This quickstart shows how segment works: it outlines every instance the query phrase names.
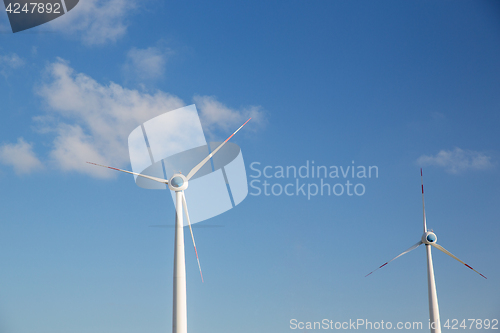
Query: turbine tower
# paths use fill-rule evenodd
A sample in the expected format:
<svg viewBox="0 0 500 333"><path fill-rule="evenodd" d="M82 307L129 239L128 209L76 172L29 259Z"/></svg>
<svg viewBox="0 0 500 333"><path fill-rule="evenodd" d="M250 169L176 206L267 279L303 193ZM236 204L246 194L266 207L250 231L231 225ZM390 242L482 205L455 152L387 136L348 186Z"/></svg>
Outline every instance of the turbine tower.
<svg viewBox="0 0 500 333"><path fill-rule="evenodd" d="M424 194L423 179L422 168L421 171L421 184L422 194L423 216L423 229L424 233L421 238L421 240L405 251L389 261L380 266L376 269L365 276L365 278L377 270L385 266L392 261L413 250L423 244L425 244L427 256L427 271L428 287L429 309L430 327L431 333L441 333L441 328L437 295L431 251L432 247L434 247L455 259L483 277L483 278L487 279L484 275L480 273L448 251L443 247L436 243L437 237L433 231L427 229Z"/></svg>
<svg viewBox="0 0 500 333"><path fill-rule="evenodd" d="M174 251L173 298L173 308L172 333L187 333L187 318L186 285L185 254L184 240L183 219L183 210L187 219L194 247L202 281L203 277L196 247L189 217L186 200L184 192L188 187L188 182L238 131L250 121L250 118L205 158L193 168L189 172L186 176L179 172L173 175L170 180L154 177L112 167L89 162L87 163L131 174L149 179L164 184L168 185L169 189L175 192L176 196L175 240Z"/></svg>

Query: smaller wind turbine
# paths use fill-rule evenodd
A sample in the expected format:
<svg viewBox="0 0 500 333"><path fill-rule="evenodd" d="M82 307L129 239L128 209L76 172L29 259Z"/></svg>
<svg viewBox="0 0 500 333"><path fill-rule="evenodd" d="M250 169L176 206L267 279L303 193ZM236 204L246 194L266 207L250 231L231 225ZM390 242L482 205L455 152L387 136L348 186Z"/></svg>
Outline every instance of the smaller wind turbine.
<svg viewBox="0 0 500 333"><path fill-rule="evenodd" d="M192 239L202 281L203 277L194 238L189 217L184 191L188 186L188 182L238 131L250 121L251 117L231 135L206 157L189 171L185 177L181 172L175 174L168 180L107 166L89 162L87 163L135 175L168 185L171 191L175 191L176 197L175 241L174 254L174 264L173 317L173 333L187 333L187 315L186 292L185 252L184 242L183 219L183 209L186 216Z"/></svg>
<svg viewBox="0 0 500 333"><path fill-rule="evenodd" d="M431 333L441 333L441 329L439 311L435 281L431 251L431 247L434 247L455 259L483 277L483 278L487 279L484 275L480 273L448 251L443 247L436 243L437 237L433 231L427 229L426 220L424 194L422 169L421 168L421 180L423 211L423 227L424 233L421 238L421 240L408 249L376 269L365 276L366 277L394 260L424 244L425 244L427 252L427 266L428 286L429 308L431 329Z"/></svg>

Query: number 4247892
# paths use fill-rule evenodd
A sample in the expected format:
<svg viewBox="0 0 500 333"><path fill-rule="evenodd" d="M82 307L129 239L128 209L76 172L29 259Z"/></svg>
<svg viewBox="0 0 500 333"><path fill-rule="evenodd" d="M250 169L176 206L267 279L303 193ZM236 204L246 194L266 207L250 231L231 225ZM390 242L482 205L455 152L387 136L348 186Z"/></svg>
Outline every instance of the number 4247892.
<svg viewBox="0 0 500 333"><path fill-rule="evenodd" d="M5 10L9 13L15 13L15 14L23 12L26 13L40 13L38 14L46 13L50 14L51 13L58 14L62 13L60 11L61 7L60 3L53 3L55 4L47 3L25 3L22 9L20 3L10 3Z"/></svg>
<svg viewBox="0 0 500 333"><path fill-rule="evenodd" d="M474 329L472 328L479 329L498 329L498 319L491 319L493 320L485 319L484 320L478 319L467 319L469 320L464 319L460 322L456 319L452 319L450 324L450 319L448 319L443 326L448 329L460 329L458 328L467 329Z"/></svg>

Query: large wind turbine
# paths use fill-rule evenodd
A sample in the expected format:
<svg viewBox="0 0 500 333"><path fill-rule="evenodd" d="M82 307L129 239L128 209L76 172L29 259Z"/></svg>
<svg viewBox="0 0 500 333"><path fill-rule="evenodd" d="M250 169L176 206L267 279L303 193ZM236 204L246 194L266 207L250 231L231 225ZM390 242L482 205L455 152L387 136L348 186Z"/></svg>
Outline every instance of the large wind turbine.
<svg viewBox="0 0 500 333"><path fill-rule="evenodd" d="M427 230L425 207L423 181L422 168L421 170L421 178L423 213L423 229L424 233L422 236L420 241L408 249L368 274L365 277L371 274L377 270L383 267L392 261L413 250L423 244L426 246L427 258L428 293L429 301L429 305L430 323L431 333L441 333L441 328L437 295L435 282L433 265L431 252L431 248L434 247L455 259L486 279L484 275L480 273L448 251L440 245L436 243L437 237L432 230Z"/></svg>
<svg viewBox="0 0 500 333"><path fill-rule="evenodd" d="M187 333L187 314L186 291L185 251L184 242L183 219L183 210L185 212L192 238L202 281L203 277L189 217L184 191L188 186L188 182L222 147L233 136L245 125L250 121L250 118L203 160L198 164L185 176L181 173L174 174L169 180L159 178L111 167L89 162L87 163L108 168L114 170L120 171L142 177L168 185L169 188L176 193L176 211L175 234L174 261L173 301L173 333Z"/></svg>

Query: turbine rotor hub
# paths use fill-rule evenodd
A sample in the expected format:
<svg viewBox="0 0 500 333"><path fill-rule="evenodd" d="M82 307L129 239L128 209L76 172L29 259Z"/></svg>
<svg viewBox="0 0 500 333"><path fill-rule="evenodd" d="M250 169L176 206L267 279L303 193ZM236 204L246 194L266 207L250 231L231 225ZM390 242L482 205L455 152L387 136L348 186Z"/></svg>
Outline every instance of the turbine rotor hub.
<svg viewBox="0 0 500 333"><path fill-rule="evenodd" d="M425 233L424 233L422 237L422 241L425 245L426 244L436 243L437 239L437 237L433 232L429 231Z"/></svg>
<svg viewBox="0 0 500 333"><path fill-rule="evenodd" d="M184 175L180 174L174 174L170 179L168 185L171 190L176 191L180 191L185 190L188 186L188 181L186 177Z"/></svg>

